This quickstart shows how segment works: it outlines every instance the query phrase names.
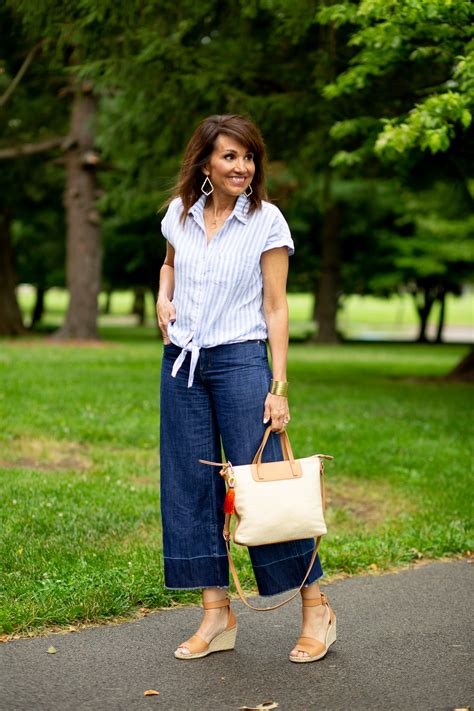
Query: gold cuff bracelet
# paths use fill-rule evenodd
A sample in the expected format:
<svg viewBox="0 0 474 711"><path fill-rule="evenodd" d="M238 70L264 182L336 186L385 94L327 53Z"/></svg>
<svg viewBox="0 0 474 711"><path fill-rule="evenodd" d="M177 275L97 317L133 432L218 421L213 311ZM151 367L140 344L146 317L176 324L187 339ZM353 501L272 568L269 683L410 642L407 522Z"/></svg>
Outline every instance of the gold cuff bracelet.
<svg viewBox="0 0 474 711"><path fill-rule="evenodd" d="M278 381L272 379L271 384L270 393L275 395L279 395L284 397L288 397L288 382L284 381Z"/></svg>

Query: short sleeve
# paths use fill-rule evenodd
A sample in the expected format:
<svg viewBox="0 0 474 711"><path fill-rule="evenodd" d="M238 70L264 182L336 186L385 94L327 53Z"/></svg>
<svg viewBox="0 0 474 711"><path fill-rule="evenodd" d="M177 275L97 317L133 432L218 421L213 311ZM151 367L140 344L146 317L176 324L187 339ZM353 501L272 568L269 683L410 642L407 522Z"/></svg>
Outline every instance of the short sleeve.
<svg viewBox="0 0 474 711"><path fill-rule="evenodd" d="M173 248L175 248L175 239L176 229L179 225L179 204L182 202L178 199L174 199L170 204L161 222L161 230L163 235Z"/></svg>
<svg viewBox="0 0 474 711"><path fill-rule="evenodd" d="M285 219L279 210L274 219L264 247L262 251L264 252L271 249L286 246L288 250L289 257L293 255L295 250L289 227Z"/></svg>

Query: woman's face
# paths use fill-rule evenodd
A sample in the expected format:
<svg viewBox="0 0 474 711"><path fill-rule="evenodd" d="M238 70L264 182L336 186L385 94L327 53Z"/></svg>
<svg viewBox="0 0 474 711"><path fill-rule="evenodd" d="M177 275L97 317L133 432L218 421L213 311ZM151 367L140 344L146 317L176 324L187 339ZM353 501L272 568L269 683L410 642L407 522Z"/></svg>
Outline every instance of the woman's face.
<svg viewBox="0 0 474 711"><path fill-rule="evenodd" d="M249 186L255 173L255 165L252 152L237 140L225 134L219 134L215 142L213 151L208 162L203 171L210 179L214 187L214 191L223 195L237 197Z"/></svg>

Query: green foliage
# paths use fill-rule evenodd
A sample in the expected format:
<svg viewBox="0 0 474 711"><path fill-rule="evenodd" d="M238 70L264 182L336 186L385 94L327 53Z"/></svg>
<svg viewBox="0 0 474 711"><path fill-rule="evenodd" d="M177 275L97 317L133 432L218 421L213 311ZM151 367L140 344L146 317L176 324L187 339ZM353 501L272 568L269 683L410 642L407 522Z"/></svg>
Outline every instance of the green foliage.
<svg viewBox="0 0 474 711"><path fill-rule="evenodd" d="M383 121L384 126L375 143L375 151L378 155L394 160L401 154L406 153L418 147L422 150L428 150L434 154L440 151L447 151L456 133L456 124L459 123L465 130L470 126L472 119L471 109L474 105L473 96L464 95L450 91L439 95L430 97L410 111L405 122L395 119ZM473 54L473 69L474 67L474 52Z"/></svg>
<svg viewBox="0 0 474 711"><path fill-rule="evenodd" d="M7 106L8 118L2 132L2 146L66 133L68 104L63 91L72 81L90 81L101 103L97 144L106 170L100 171L105 285L122 288L144 285L155 288L164 248L157 212L174 184L184 146L197 122L207 114L229 112L249 113L263 129L270 158L270 195L287 215L298 246L290 275L290 290L315 290L321 267L321 234L327 209L335 201L343 207L340 235L343 257L341 293L384 293L429 277L448 277L454 291L469 276L467 243L471 234L470 201L464 201L455 214L448 211L450 181L467 186L474 162L467 138L472 130L473 93L472 4L466 1L376 0L327 4L314 0L260 0L184 2L158 1L117 3L87 0L80 3L8 0L3 21L12 28L2 56L1 88L6 88L32 45L42 39L43 47ZM43 157L5 163L3 192L14 206L15 240L24 255L19 260L20 277L34 281L31 267L40 253L49 284L63 282L58 237L63 226L60 200L61 166L44 167ZM439 209L432 204L430 192L435 181L444 187L434 189L439 199Z"/></svg>
<svg viewBox="0 0 474 711"><path fill-rule="evenodd" d="M395 240L396 255L394 259L395 266L402 271L405 283L422 283L427 279L431 282L442 284L455 292L459 285L473 278L474 250L474 216L464 216L471 200L457 184L447 184L440 181L429 190L412 193L405 193L403 201L404 210L398 219L398 224L403 228L409 226L405 237Z"/></svg>
<svg viewBox="0 0 474 711"><path fill-rule="evenodd" d="M398 0L387 3L383 0L363 0L357 5L349 1L320 8L318 19L322 24L333 23L338 27L348 23L352 27L349 45L355 49L350 65L325 87L324 94L329 99L376 91L378 101L369 102L375 107L374 116L382 121L370 134L372 144L378 156L390 160L395 160L417 149L434 153L448 150L455 136L469 128L474 108L474 66L473 35L474 7L468 0L449 2L442 0ZM362 114L358 119L352 119L348 127L353 135L367 130L368 117ZM350 152L338 153L335 165L351 164ZM336 126L332 134L341 138L345 132ZM407 88L411 95L413 106L406 102ZM420 101L418 97L428 95Z"/></svg>
<svg viewBox="0 0 474 711"><path fill-rule="evenodd" d="M32 155L1 161L0 186L2 201L1 207L11 218L11 237L15 255L16 274L19 282L28 282L43 288L64 284L65 244L65 220L63 204L64 172L62 166L53 163L49 154L47 162L43 155ZM67 82L64 67L41 46L36 53L30 66L8 101L1 109L2 125L0 135L0 148L10 148L67 134L68 104L60 95ZM0 49L0 94L7 90L28 53L39 40L21 25L16 15L3 6L0 12L0 33L3 39Z"/></svg>

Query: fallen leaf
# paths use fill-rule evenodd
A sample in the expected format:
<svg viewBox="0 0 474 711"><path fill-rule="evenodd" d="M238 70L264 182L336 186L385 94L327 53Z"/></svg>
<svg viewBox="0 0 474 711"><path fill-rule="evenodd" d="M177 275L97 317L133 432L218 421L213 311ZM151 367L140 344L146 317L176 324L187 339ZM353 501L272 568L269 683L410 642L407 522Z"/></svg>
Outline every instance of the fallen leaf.
<svg viewBox="0 0 474 711"><path fill-rule="evenodd" d="M144 607L139 609L140 613L144 614L148 614L151 610L151 608L148 608Z"/></svg>
<svg viewBox="0 0 474 711"><path fill-rule="evenodd" d="M153 690L148 690L144 692L144 696L150 696L159 695L160 693L159 691Z"/></svg>
<svg viewBox="0 0 474 711"><path fill-rule="evenodd" d="M253 707L246 706L240 707L240 711L269 711L272 709L276 709L279 705L278 703L271 701L266 701Z"/></svg>
<svg viewBox="0 0 474 711"><path fill-rule="evenodd" d="M55 654L57 651L57 649L53 646L49 646L47 650L47 653L51 654Z"/></svg>
<svg viewBox="0 0 474 711"><path fill-rule="evenodd" d="M374 563L370 564L369 563L368 568L370 568L372 570L378 570L378 565Z"/></svg>

